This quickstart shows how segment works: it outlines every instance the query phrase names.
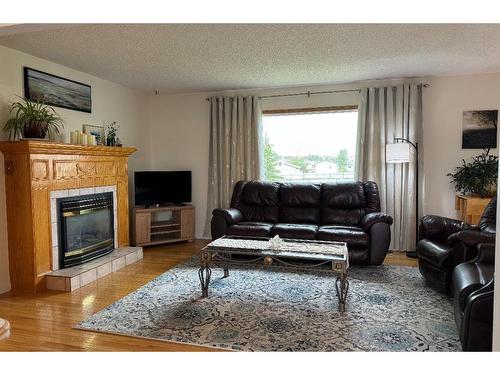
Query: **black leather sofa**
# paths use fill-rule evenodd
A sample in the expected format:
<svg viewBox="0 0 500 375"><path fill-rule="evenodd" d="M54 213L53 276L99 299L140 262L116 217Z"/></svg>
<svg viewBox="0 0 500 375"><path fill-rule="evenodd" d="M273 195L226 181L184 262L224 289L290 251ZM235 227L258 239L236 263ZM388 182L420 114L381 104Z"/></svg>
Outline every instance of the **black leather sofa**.
<svg viewBox="0 0 500 375"><path fill-rule="evenodd" d="M494 197L485 209L477 227L473 227L461 221L433 215L428 215L421 218L419 230L419 241L416 249L420 272L431 286L443 293L451 293L451 277L453 270L458 264L474 259L478 254L477 246L481 243L494 243L496 228L496 197Z"/></svg>
<svg viewBox="0 0 500 375"><path fill-rule="evenodd" d="M461 342L464 351L491 351L492 347L492 340L494 281L494 262L495 244L480 244L478 247L478 257L472 261L462 263L455 267L452 275L454 295L454 305L455 319Z"/></svg>
<svg viewBox="0 0 500 375"><path fill-rule="evenodd" d="M375 182L353 182L330 184L297 184L248 181L241 181L235 184L231 202L229 209L214 209L211 223L211 232L213 240L224 235L262 237L273 237L278 234L281 238L312 239L347 242L349 259L352 264L381 265L386 255L391 237L390 226L394 220L389 215L380 212L380 204L378 188Z"/></svg>

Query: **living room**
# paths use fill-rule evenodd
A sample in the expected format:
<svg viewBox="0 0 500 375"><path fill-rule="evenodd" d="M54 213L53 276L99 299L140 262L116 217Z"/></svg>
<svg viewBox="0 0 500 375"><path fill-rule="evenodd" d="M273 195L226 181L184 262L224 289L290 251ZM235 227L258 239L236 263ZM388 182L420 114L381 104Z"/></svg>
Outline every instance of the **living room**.
<svg viewBox="0 0 500 375"><path fill-rule="evenodd" d="M0 351L146 351L333 352L430 352L499 351L499 301L494 294L496 223L496 190L498 174L497 120L500 97L500 26L496 24L250 23L146 23L113 20L108 23L0 23L0 247Z"/></svg>

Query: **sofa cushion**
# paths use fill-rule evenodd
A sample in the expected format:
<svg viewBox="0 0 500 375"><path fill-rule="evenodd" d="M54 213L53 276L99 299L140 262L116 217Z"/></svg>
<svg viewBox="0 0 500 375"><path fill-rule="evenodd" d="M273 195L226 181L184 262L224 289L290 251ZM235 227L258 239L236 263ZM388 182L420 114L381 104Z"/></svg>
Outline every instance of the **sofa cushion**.
<svg viewBox="0 0 500 375"><path fill-rule="evenodd" d="M277 222L279 218L279 192L280 184L276 183L250 181L245 184L242 190L241 196L241 200L235 208L238 208L242 213L245 221L250 221Z"/></svg>
<svg viewBox="0 0 500 375"><path fill-rule="evenodd" d="M489 233L496 233L496 218L497 206L496 202L497 200L496 196L494 196L484 210L479 222L479 226L480 230Z"/></svg>
<svg viewBox="0 0 500 375"><path fill-rule="evenodd" d="M254 181L250 181L244 186L242 194L241 200L244 205L257 206L279 206L279 192L280 184L276 183Z"/></svg>
<svg viewBox="0 0 500 375"><path fill-rule="evenodd" d="M308 239L315 239L318 227L316 225L308 224L277 223L273 226L271 230L271 235L273 238L276 234L283 238Z"/></svg>
<svg viewBox="0 0 500 375"><path fill-rule="evenodd" d="M351 210L347 209L340 209L325 207L323 207L321 211L321 224L326 225L332 225L355 226L360 226L361 220L365 215L365 211L362 209Z"/></svg>
<svg viewBox="0 0 500 375"><path fill-rule="evenodd" d="M274 223L278 222L279 216L279 207L267 206L262 207L256 206L247 206L243 205L239 207L239 208L243 215L245 221L266 222Z"/></svg>
<svg viewBox="0 0 500 375"><path fill-rule="evenodd" d="M344 226L326 225L318 227L317 239L320 240L346 242L349 249L356 249L369 248L369 237L367 233L363 231L360 227L350 226Z"/></svg>
<svg viewBox="0 0 500 375"><path fill-rule="evenodd" d="M319 207L314 208L314 207L305 208L299 207L281 207L280 210L279 221L285 223L298 223L319 224L320 218L320 212L321 212Z"/></svg>
<svg viewBox="0 0 500 375"><path fill-rule="evenodd" d="M350 182L348 183L322 184L322 199L321 224L332 224L352 226L356 226L360 223L361 219L366 213L365 207L366 203L364 186L362 182Z"/></svg>
<svg viewBox="0 0 500 375"><path fill-rule="evenodd" d="M227 227L225 234L227 235L242 236L265 237L270 237L270 232L273 225L272 223L260 222L240 222L240 223L233 225Z"/></svg>
<svg viewBox="0 0 500 375"><path fill-rule="evenodd" d="M450 259L451 253L451 249L445 245L425 239L421 239L418 243L416 250L418 258L426 261L440 269L448 267Z"/></svg>
<svg viewBox="0 0 500 375"><path fill-rule="evenodd" d="M281 185L280 192L280 217L279 221L283 223L305 223L318 224L320 217L321 193L320 185L310 184L297 184L287 183Z"/></svg>
<svg viewBox="0 0 500 375"><path fill-rule="evenodd" d="M347 183L326 183L322 185L322 205L342 209L354 209L363 208L365 205L365 196L364 187L362 182L349 182Z"/></svg>
<svg viewBox="0 0 500 375"><path fill-rule="evenodd" d="M314 184L301 184L285 183L281 185L280 192L280 205L290 207L319 207L321 203L321 189L320 185Z"/></svg>

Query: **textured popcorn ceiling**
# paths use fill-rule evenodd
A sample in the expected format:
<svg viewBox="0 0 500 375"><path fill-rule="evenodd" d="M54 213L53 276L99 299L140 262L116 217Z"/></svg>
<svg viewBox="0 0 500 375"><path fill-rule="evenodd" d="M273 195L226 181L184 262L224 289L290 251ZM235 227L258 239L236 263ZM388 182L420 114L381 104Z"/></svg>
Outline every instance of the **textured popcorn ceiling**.
<svg viewBox="0 0 500 375"><path fill-rule="evenodd" d="M350 82L371 79L495 72L500 72L500 25L396 25L254 24L250 25L212 24L185 25L102 24L98 25L60 25L55 28L46 27L34 32L25 31L20 34L0 35L0 44L134 88L152 92L156 89L163 93L273 87Z"/></svg>

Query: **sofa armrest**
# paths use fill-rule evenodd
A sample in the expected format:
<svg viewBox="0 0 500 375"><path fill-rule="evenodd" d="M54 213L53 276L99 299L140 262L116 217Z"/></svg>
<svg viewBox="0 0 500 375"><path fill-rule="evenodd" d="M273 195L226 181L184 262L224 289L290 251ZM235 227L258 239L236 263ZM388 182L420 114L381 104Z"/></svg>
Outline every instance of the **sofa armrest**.
<svg viewBox="0 0 500 375"><path fill-rule="evenodd" d="M234 208L222 209L221 209L217 208L219 209L214 209L212 213L213 216L219 216L226 220L227 223L231 225L235 224L239 222L243 219L243 216L240 210Z"/></svg>
<svg viewBox="0 0 500 375"><path fill-rule="evenodd" d="M447 245L450 247L454 247L454 245L460 242L469 247L475 247L483 243L490 244L495 242L495 234L483 232L475 230L462 230L464 231L457 232L450 235L447 240Z"/></svg>
<svg viewBox="0 0 500 375"><path fill-rule="evenodd" d="M460 338L462 345L463 351L491 351L492 347L492 330L493 322L494 278L490 282L481 288L472 292L467 298L465 305L460 332Z"/></svg>
<svg viewBox="0 0 500 375"><path fill-rule="evenodd" d="M419 234L419 240L424 239L432 240L440 242L445 243L448 237L454 233L470 229L470 225L458 220L453 219L440 216L432 215L425 215L420 219Z"/></svg>
<svg viewBox="0 0 500 375"><path fill-rule="evenodd" d="M388 225L392 225L393 221L393 218L389 215L384 213L378 212L372 212L374 213L369 213L364 216L361 220L361 227L362 227L364 231L368 231L372 225L381 222L387 223Z"/></svg>
<svg viewBox="0 0 500 375"><path fill-rule="evenodd" d="M495 244L493 243L482 243L478 245L478 255L476 259L474 261L478 263L483 263L494 264L495 256Z"/></svg>
<svg viewBox="0 0 500 375"><path fill-rule="evenodd" d="M391 235L390 226L387 222L379 221L370 226L368 230L369 235L370 239L370 265L378 265L382 264L388 251L391 239Z"/></svg>

